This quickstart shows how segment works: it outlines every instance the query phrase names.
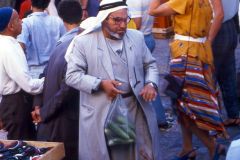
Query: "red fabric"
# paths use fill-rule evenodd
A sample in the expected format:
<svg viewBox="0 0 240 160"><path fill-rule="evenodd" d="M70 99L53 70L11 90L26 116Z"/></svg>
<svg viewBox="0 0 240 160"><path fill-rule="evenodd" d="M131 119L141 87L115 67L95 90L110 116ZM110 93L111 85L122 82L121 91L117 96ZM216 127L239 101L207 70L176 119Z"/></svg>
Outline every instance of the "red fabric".
<svg viewBox="0 0 240 160"><path fill-rule="evenodd" d="M25 13L31 10L31 0L26 0L21 4L19 14L20 19L22 19L24 17Z"/></svg>

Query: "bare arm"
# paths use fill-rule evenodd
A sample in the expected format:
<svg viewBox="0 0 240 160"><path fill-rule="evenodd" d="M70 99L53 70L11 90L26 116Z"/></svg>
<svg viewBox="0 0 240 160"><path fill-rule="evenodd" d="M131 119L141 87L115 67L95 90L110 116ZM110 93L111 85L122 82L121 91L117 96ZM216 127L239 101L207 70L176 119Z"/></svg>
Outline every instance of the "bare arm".
<svg viewBox="0 0 240 160"><path fill-rule="evenodd" d="M154 0L150 3L149 10L149 14L153 16L169 16L175 14L176 12L172 9L165 3L168 0Z"/></svg>
<svg viewBox="0 0 240 160"><path fill-rule="evenodd" d="M20 42L19 43L23 50L26 55L26 45L24 43Z"/></svg>
<svg viewBox="0 0 240 160"><path fill-rule="evenodd" d="M222 23L222 21L224 17L224 13L222 5L221 0L211 0L212 2L213 9L214 15L212 24L210 28L210 30L208 36L208 40L212 43L220 28Z"/></svg>
<svg viewBox="0 0 240 160"><path fill-rule="evenodd" d="M83 12L82 10L82 20L86 19L88 16L87 8L88 2L88 0L80 0L80 3L82 7Z"/></svg>
<svg viewBox="0 0 240 160"><path fill-rule="evenodd" d="M24 43L20 42L19 43L20 45L25 52L25 50L26 48Z"/></svg>
<svg viewBox="0 0 240 160"><path fill-rule="evenodd" d="M87 8L88 0L80 0L80 3L83 9L86 9Z"/></svg>
<svg viewBox="0 0 240 160"><path fill-rule="evenodd" d="M135 22L137 30L140 30L142 22L142 18L140 17L136 18L133 18L134 23Z"/></svg>

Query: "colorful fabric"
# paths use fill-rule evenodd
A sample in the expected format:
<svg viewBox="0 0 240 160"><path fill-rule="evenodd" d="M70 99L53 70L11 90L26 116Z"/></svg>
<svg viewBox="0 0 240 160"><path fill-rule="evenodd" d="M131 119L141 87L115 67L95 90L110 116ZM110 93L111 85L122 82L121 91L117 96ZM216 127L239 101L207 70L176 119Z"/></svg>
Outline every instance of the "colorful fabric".
<svg viewBox="0 0 240 160"><path fill-rule="evenodd" d="M177 109L185 114L195 121L196 125L200 128L204 130L212 131L216 131L218 133L223 133L224 136L226 133L221 115L222 104L221 94L216 80L213 76L213 69L211 65L204 63L198 59L194 57L190 57L186 58L186 56L182 56L177 58L172 59L170 63L170 70L171 74L180 78L185 78L184 86L182 95L180 99L178 99ZM187 58L187 65L185 68L186 62Z"/></svg>
<svg viewBox="0 0 240 160"><path fill-rule="evenodd" d="M39 148L29 145L25 142L21 141L14 141L7 145L0 141L0 155L1 155L0 159L3 160L30 160L34 158L39 158L45 153L52 148Z"/></svg>

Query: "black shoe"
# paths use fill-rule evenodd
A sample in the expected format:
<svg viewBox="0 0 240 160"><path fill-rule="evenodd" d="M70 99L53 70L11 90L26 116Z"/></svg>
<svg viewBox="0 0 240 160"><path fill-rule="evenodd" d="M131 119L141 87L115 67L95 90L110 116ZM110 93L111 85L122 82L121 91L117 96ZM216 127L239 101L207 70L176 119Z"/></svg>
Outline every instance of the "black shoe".
<svg viewBox="0 0 240 160"><path fill-rule="evenodd" d="M172 129L172 124L171 124L167 122L163 124L159 124L158 127L161 131L166 131L170 129L171 127Z"/></svg>
<svg viewBox="0 0 240 160"><path fill-rule="evenodd" d="M198 147L196 147L194 148L193 149L182 156L181 157L177 156L176 156L171 160L195 160L196 158L196 154L194 155L190 155L198 149Z"/></svg>

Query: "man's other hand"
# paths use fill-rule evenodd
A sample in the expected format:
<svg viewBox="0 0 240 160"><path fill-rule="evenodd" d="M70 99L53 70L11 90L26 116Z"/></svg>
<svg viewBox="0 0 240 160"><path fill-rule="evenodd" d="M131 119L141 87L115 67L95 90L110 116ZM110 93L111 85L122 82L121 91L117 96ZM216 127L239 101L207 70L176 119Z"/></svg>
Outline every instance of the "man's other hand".
<svg viewBox="0 0 240 160"><path fill-rule="evenodd" d="M38 123L42 121L40 115L40 107L39 106L35 106L34 112L33 110L31 113L33 121L33 123Z"/></svg>
<svg viewBox="0 0 240 160"><path fill-rule="evenodd" d="M115 98L118 94L123 94L126 93L116 88L121 85L122 85L122 83L118 81L112 80L102 80L100 84L100 88L104 91L111 100Z"/></svg>
<svg viewBox="0 0 240 160"><path fill-rule="evenodd" d="M157 93L155 88L150 84L146 84L142 90L141 90L140 94L144 100L149 102L150 101L154 101L156 99Z"/></svg>

